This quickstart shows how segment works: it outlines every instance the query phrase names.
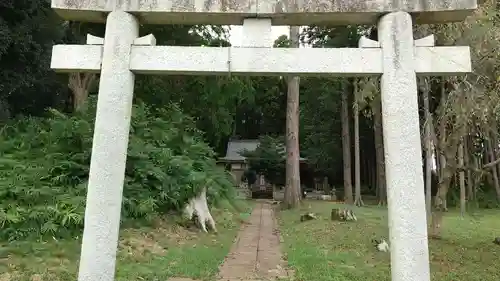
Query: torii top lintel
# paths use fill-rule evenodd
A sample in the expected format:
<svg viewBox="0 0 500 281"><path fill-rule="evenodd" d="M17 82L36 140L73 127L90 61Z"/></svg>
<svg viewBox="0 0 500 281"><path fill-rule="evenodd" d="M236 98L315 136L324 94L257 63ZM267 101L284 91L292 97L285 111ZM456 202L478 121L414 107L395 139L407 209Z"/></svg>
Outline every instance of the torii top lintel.
<svg viewBox="0 0 500 281"><path fill-rule="evenodd" d="M371 24L376 23L379 17L384 14L395 11L406 11L413 15L416 23L431 23L461 21L477 8L477 0L52 0L52 7L63 19L88 22L104 22L108 13L117 10L122 10L136 15L143 24L206 24L237 25L242 24L245 18L272 18L272 25L289 25L293 26L317 24L332 25L363 24Z"/></svg>

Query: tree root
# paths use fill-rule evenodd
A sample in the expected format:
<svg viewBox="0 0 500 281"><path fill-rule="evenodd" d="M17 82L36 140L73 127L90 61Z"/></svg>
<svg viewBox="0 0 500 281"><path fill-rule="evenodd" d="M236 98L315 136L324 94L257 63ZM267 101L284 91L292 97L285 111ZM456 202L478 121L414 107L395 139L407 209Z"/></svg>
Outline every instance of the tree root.
<svg viewBox="0 0 500 281"><path fill-rule="evenodd" d="M217 234L217 228L216 230L215 222L209 210L206 195L206 188L204 188L199 195L189 200L188 204L185 206L184 211L185 216L190 220L196 215L199 225L203 231L203 232L207 233L206 221L208 222L211 229Z"/></svg>
<svg viewBox="0 0 500 281"><path fill-rule="evenodd" d="M354 202L354 205L360 207L365 206L365 205L362 199L360 198L356 198Z"/></svg>
<svg viewBox="0 0 500 281"><path fill-rule="evenodd" d="M379 200L378 205L379 206L387 206L387 202L384 200Z"/></svg>

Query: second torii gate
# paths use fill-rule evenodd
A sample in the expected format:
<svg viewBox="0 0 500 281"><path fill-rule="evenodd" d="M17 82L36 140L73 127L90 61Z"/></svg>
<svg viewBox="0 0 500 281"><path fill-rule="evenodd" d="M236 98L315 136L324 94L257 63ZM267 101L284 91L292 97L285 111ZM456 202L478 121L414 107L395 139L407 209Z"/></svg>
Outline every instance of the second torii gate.
<svg viewBox="0 0 500 281"><path fill-rule="evenodd" d="M416 74L429 75L444 75L471 72L469 47L434 47L433 36L418 40L413 39L411 14L419 22L440 22L461 20L478 6L475 0L442 1L420 0L413 2L395 0L309 1L260 0L206 1L146 0L52 0L52 6L60 15L69 20L106 21L105 38L88 36L86 45L56 45L53 49L51 68L63 72L101 72L91 161L79 276L79 281L113 281L114 277L126 156L127 152L135 74L170 74L213 75L236 74L240 75L359 76L381 75L383 125L387 183L391 248L391 269L393 281L426 281L430 279L418 112ZM370 24L378 21L379 43L362 37L359 48L326 49L272 49L271 24L293 25L324 24ZM237 48L155 46L154 35L138 38L139 18L143 23L162 24L182 23L187 24L243 24L243 47Z"/></svg>

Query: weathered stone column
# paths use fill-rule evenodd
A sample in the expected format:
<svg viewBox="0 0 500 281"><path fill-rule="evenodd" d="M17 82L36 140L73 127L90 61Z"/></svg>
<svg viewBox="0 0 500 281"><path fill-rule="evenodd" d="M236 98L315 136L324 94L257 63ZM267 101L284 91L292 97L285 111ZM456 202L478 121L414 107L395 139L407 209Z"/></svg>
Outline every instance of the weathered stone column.
<svg viewBox="0 0 500 281"><path fill-rule="evenodd" d="M131 49L133 42L138 36L138 22L133 15L120 11L113 11L107 17L96 117L86 205L84 230L78 281L114 281L115 265L119 231L125 168L128 144L134 85L134 75L129 69Z"/></svg>
<svg viewBox="0 0 500 281"><path fill-rule="evenodd" d="M381 80L381 92L384 142L386 169L386 180L389 215L389 226L391 250L391 263L392 281L429 281L430 277L426 214L419 123L417 92L417 86L414 55L414 45L411 15L405 12L394 12L386 15L381 18L378 25L378 34L383 56L383 74Z"/></svg>

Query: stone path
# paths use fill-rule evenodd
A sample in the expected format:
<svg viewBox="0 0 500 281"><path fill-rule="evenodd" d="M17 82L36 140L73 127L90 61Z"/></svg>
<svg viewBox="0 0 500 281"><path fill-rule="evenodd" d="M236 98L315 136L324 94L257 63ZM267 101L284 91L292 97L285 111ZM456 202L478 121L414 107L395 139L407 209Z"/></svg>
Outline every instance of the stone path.
<svg viewBox="0 0 500 281"><path fill-rule="evenodd" d="M257 201L248 222L244 224L238 235L238 236L229 253L226 257L224 263L220 266L217 281L258 281L271 280L288 277L289 272L284 269L284 264L286 264L282 259L280 248L280 239L278 230L272 207L270 204L264 201ZM196 281L189 278L170 278L169 281Z"/></svg>
<svg viewBox="0 0 500 281"><path fill-rule="evenodd" d="M248 223L242 227L236 241L233 245L230 252L221 266L218 277L218 281L253 280L267 280L279 278L286 278L288 273L284 269L284 264L280 249L280 240L276 222L271 204L262 202L257 202Z"/></svg>

